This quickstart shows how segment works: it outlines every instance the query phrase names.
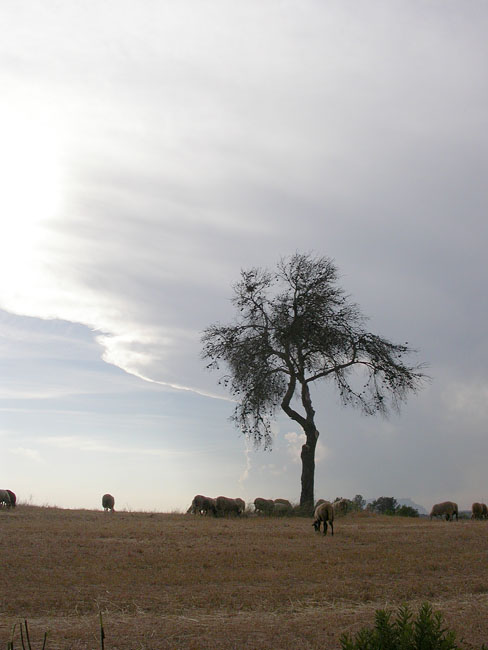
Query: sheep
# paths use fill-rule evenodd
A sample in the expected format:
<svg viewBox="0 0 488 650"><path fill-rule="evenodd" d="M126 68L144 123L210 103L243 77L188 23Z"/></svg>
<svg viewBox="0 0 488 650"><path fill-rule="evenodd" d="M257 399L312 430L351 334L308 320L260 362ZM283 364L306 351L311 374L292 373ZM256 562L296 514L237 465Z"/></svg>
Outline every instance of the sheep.
<svg viewBox="0 0 488 650"><path fill-rule="evenodd" d="M294 509L293 508L289 500L279 498L274 500L275 507L280 504L285 506L287 511L290 512Z"/></svg>
<svg viewBox="0 0 488 650"><path fill-rule="evenodd" d="M197 514L203 515L203 505L205 501L209 498L199 494L195 495L190 506L188 510L192 514Z"/></svg>
<svg viewBox="0 0 488 650"><path fill-rule="evenodd" d="M478 502L474 502L472 505L472 512L471 519L482 519L483 517L483 509L482 504Z"/></svg>
<svg viewBox="0 0 488 650"><path fill-rule="evenodd" d="M434 516L436 517L446 515L446 521L452 520L455 514L457 521L458 519L458 506L455 502L448 501L433 505L430 515L430 520Z"/></svg>
<svg viewBox="0 0 488 650"><path fill-rule="evenodd" d="M241 511L240 506L235 499L222 496L216 497L216 509L218 514L223 516L229 514L233 514L240 515Z"/></svg>
<svg viewBox="0 0 488 650"><path fill-rule="evenodd" d="M4 505L7 509L11 507L11 501L10 496L8 492L8 490L2 489L0 489L0 506Z"/></svg>
<svg viewBox="0 0 488 650"><path fill-rule="evenodd" d="M6 491L9 495L10 497L11 507L15 508L16 506L16 494L12 491L8 489Z"/></svg>
<svg viewBox="0 0 488 650"><path fill-rule="evenodd" d="M109 511L114 512L114 502L115 502L114 498L110 493L109 495L108 493L103 495L102 500L102 507L103 507L105 511Z"/></svg>
<svg viewBox="0 0 488 650"><path fill-rule="evenodd" d="M275 505L274 501L258 497L254 501L255 511L259 513L267 514L271 514L274 510Z"/></svg>
<svg viewBox="0 0 488 650"><path fill-rule="evenodd" d="M238 505L240 510L240 514L244 513L245 511L245 506L246 508L245 502L244 500L240 498L236 498L235 500Z"/></svg>
<svg viewBox="0 0 488 650"><path fill-rule="evenodd" d="M486 519L488 516L488 509L486 504L477 502L472 503L472 512L471 519Z"/></svg>
<svg viewBox="0 0 488 650"><path fill-rule="evenodd" d="M331 529L331 534L334 535L333 525L334 517L334 508L330 502L324 501L315 508L313 525L316 532L320 532L320 526L323 521L323 534L326 535L327 533L327 521L329 522Z"/></svg>
<svg viewBox="0 0 488 650"><path fill-rule="evenodd" d="M347 499L342 498L334 502L333 505L334 513L339 516L347 514L347 513L350 508L349 504L350 504L349 500Z"/></svg>
<svg viewBox="0 0 488 650"><path fill-rule="evenodd" d="M291 511L286 504L279 502L274 501L274 505L273 512L276 515L280 516L284 516L289 515Z"/></svg>
<svg viewBox="0 0 488 650"><path fill-rule="evenodd" d="M207 515L209 511L216 516L216 506L215 499L206 496L200 495L196 495L193 500L189 510L192 514L196 514L197 512L202 515L204 514Z"/></svg>

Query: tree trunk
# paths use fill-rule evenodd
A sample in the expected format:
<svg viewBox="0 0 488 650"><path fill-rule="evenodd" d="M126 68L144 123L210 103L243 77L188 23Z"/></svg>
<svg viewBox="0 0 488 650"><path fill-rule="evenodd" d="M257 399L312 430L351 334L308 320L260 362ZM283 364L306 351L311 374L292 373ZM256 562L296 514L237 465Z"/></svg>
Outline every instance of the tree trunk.
<svg viewBox="0 0 488 650"><path fill-rule="evenodd" d="M301 399L307 417L302 416L289 405L295 392L297 377L294 373L292 365L290 363L290 371L289 384L281 405L287 415L301 426L306 436L306 441L302 448L301 454L302 464L301 489L300 505L303 509L313 513L314 501L315 451L319 433L315 426L314 420L315 412L313 408L308 385L302 374L299 380L301 384Z"/></svg>
<svg viewBox="0 0 488 650"><path fill-rule="evenodd" d="M314 485L315 463L315 452L318 436L318 432L314 426L312 431L306 431L307 440L302 447L301 455L302 463L301 488L300 506L313 512L314 502Z"/></svg>

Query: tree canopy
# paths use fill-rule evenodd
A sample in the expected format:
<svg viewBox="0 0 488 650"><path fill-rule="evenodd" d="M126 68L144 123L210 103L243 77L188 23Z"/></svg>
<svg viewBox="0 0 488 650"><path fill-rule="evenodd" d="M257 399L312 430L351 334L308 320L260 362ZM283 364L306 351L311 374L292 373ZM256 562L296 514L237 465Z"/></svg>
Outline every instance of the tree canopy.
<svg viewBox="0 0 488 650"><path fill-rule="evenodd" d="M338 284L338 272L334 262L325 257L297 253L278 262L275 272L258 268L241 271L241 279L234 285L232 302L236 309L236 318L230 325L212 324L202 334L203 357L209 361L208 368L218 370L223 363L228 371L220 380L237 401L232 419L245 434L268 449L272 444L271 424L278 407L301 426L306 436L306 442L302 448L302 488L301 503L313 503L313 492L315 448L319 433L315 425L315 414L310 394L310 384L320 380L330 380L335 384L343 404L357 406L366 414L386 413L406 399L407 395L420 387L424 376L420 366L408 366L403 360L412 350L407 343L397 344L366 330L366 317ZM294 403L294 398L301 403L301 408Z"/></svg>

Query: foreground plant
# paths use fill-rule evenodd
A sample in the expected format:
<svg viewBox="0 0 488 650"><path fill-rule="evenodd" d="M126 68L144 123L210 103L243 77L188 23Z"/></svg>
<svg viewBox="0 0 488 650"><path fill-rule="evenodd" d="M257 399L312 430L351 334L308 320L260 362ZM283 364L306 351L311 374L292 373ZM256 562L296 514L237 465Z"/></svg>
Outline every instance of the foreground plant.
<svg viewBox="0 0 488 650"><path fill-rule="evenodd" d="M24 622L17 623L13 625L12 632L12 636L11 640L7 644L7 650L15 650L14 639L15 631L18 625L19 627L21 646L23 650L27 650L25 649L28 648L28 650L32 650L27 620L24 620ZM47 638L47 632L45 632L44 635L42 647L42 650L45 650L46 646ZM24 629L25 631L25 640L24 637Z"/></svg>
<svg viewBox="0 0 488 650"><path fill-rule="evenodd" d="M362 628L353 639L346 634L341 637L341 650L462 650L462 646L457 645L455 632L444 627L443 617L440 612L433 612L432 606L428 603L424 603L420 608L416 620L408 606L400 607L395 619L392 621L392 613L385 610L377 610L375 616L375 624L373 628ZM488 650L484 644L480 650Z"/></svg>
<svg viewBox="0 0 488 650"><path fill-rule="evenodd" d="M25 622L15 623L12 629L12 638L7 644L7 650L15 650L14 639L16 628L19 627L20 641L22 650L33 650L30 639L29 630L27 620L23 620ZM102 613L100 612L99 616L100 624L100 646L101 650L104 650L105 646L104 642L105 638L105 633L103 623ZM46 650L46 646L48 633L45 631L43 639L42 650Z"/></svg>

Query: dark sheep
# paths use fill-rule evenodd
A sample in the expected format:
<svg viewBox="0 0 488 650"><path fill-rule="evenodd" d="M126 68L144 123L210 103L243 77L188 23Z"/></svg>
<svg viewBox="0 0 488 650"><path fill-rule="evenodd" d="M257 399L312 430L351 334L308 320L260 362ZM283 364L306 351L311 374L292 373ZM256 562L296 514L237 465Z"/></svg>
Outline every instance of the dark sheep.
<svg viewBox="0 0 488 650"><path fill-rule="evenodd" d="M11 507L15 508L16 506L16 494L12 491L8 489L6 491L9 495L10 497Z"/></svg>
<svg viewBox="0 0 488 650"><path fill-rule="evenodd" d="M272 514L274 510L274 505L275 507L274 501L270 499L266 499L258 497L254 501L255 511L258 513L268 514Z"/></svg>
<svg viewBox="0 0 488 650"><path fill-rule="evenodd" d="M241 509L239 504L235 499L222 496L216 497L216 506L217 514L223 516L232 514L241 515Z"/></svg>
<svg viewBox="0 0 488 650"><path fill-rule="evenodd" d="M11 503L10 496L8 490L2 489L0 489L0 506L6 506L4 507L9 508L11 507Z"/></svg>
<svg viewBox="0 0 488 650"><path fill-rule="evenodd" d="M482 519L483 515L483 509L482 504L478 502L474 502L472 505L472 512L471 519Z"/></svg>
<svg viewBox="0 0 488 650"><path fill-rule="evenodd" d="M107 493L103 495L102 500L102 507L103 507L105 511L109 511L114 512L114 505L115 501L113 496L112 495Z"/></svg>
<svg viewBox="0 0 488 650"><path fill-rule="evenodd" d="M236 498L235 500L238 505L240 510L240 514L242 514L246 511L245 510L246 505L244 500L240 498Z"/></svg>
<svg viewBox="0 0 488 650"><path fill-rule="evenodd" d="M196 495L193 499L192 504L190 507L189 511L193 514L199 513L201 515L206 515L210 512L214 515L216 515L216 502L213 498L201 495Z"/></svg>
<svg viewBox="0 0 488 650"><path fill-rule="evenodd" d="M488 516L488 509L486 504L477 502L472 503L472 512L471 519L486 519Z"/></svg>

